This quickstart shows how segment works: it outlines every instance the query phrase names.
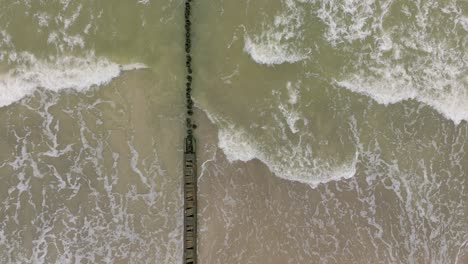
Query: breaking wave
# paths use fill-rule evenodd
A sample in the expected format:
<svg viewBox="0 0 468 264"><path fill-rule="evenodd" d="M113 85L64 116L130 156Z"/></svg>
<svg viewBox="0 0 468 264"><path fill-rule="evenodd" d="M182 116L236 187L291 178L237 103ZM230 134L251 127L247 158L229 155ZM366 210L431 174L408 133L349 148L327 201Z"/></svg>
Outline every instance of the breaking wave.
<svg viewBox="0 0 468 264"><path fill-rule="evenodd" d="M284 3L286 12L275 16L273 23L263 25L264 29L258 34L245 34L244 39L244 51L251 56L254 61L260 64L273 65L287 63L295 63L307 59L311 50L301 48L295 44L303 42L304 10L298 7L296 1L288 0Z"/></svg>
<svg viewBox="0 0 468 264"><path fill-rule="evenodd" d="M138 63L134 64L122 65L113 62L105 58L92 55L88 55L84 57L66 56L54 58L47 60L39 60L30 54L22 54L22 58L27 58L27 62L17 66L0 75L0 107L6 106L34 93L35 89L42 88L56 92L63 89L73 89L77 91L84 91L94 86L100 86L108 83L113 79L119 76L122 72L136 69L147 68L144 64Z"/></svg>
<svg viewBox="0 0 468 264"><path fill-rule="evenodd" d="M257 159L266 165L272 173L281 178L288 180L304 183L314 188L320 184L343 179L348 179L354 176L356 172L356 167L358 160L358 151L355 156L344 162L340 162L333 160L324 160L314 155L310 145L302 144L295 146L288 144L285 146L277 146L273 151L250 137L247 132L240 128L235 126L216 116L205 111L211 121L219 127L218 134L218 146L224 153L230 162L239 161L244 162Z"/></svg>
<svg viewBox="0 0 468 264"><path fill-rule="evenodd" d="M241 130L230 128L224 128L219 131L218 139L219 148L222 149L227 158L230 162L237 161L247 161L257 159L264 163L273 173L279 177L287 180L296 181L307 184L314 188L319 184L344 179L348 179L354 176L356 172L356 166L358 158L358 152L354 158L342 164L337 164L336 162L323 160L319 158L314 158L311 154L311 150L306 146L299 146L291 152L288 148L278 148L278 152L274 154L270 153L255 141L249 139L248 135Z"/></svg>
<svg viewBox="0 0 468 264"><path fill-rule="evenodd" d="M393 104L404 100L413 99L430 106L456 124L468 119L468 55L465 51L468 40L466 18L461 11L462 9L457 2L453 1L444 4L431 1L401 3L397 1L379 1L377 5L375 0L357 1L345 1L323 0L318 2L316 13L326 27L325 38L338 49L348 50L358 55L353 64L343 69L344 76L335 82L339 86L371 97L381 104ZM361 43L357 49L346 44L357 41ZM403 18L399 20L387 20L387 17L394 17L396 13Z"/></svg>
<svg viewBox="0 0 468 264"><path fill-rule="evenodd" d="M273 37L256 37L252 40L247 34L245 37L244 51L248 53L254 61L260 64L273 65L277 64L290 63L295 63L308 58L308 54L299 53L295 51L287 44L280 44L280 37L276 37L274 34ZM264 35L271 36L268 33Z"/></svg>

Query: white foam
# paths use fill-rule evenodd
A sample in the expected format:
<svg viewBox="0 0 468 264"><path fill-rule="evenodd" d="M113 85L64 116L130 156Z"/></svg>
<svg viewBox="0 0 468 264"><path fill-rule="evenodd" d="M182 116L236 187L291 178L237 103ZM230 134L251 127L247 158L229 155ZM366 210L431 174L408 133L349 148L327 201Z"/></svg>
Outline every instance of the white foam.
<svg viewBox="0 0 468 264"><path fill-rule="evenodd" d="M409 99L413 99L430 106L452 121L456 124L468 119L468 55L464 51L468 42L466 35L460 35L457 30L461 28L466 29L466 17L460 15L460 7L454 2L447 4L437 4L433 1L416 2L401 6L401 13L409 17L407 21L395 20L383 23L387 15L397 9L392 10L393 1L382 1L379 9L374 0L365 0L361 1L351 0L340 1L332 0L321 0L317 2L318 9L315 13L323 21L326 26L325 38L333 45L349 43L359 40L368 43L357 48L345 47L358 56L353 65L349 65L344 76L339 78L336 83L341 87L369 96L381 104L393 104ZM432 34L433 28L440 28L443 25L444 30L437 31L444 36ZM436 20L430 19L429 14L438 14L441 18Z"/></svg>
<svg viewBox="0 0 468 264"><path fill-rule="evenodd" d="M297 122L302 119L301 115L295 110L286 105L282 104L281 103L278 107L283 116L286 120L286 122L292 133L295 134L299 132L299 130L296 125Z"/></svg>
<svg viewBox="0 0 468 264"><path fill-rule="evenodd" d="M59 91L63 89L73 89L77 91L85 91L91 87L103 85L108 83L113 79L117 77L124 71L145 68L146 66L141 63L125 65L120 65L105 58L100 58L93 55L88 55L84 57L65 56L46 60L37 60L34 56L30 55L28 62L17 66L0 76L0 107L9 105L25 97L34 93L37 88L42 88L53 91Z"/></svg>
<svg viewBox="0 0 468 264"><path fill-rule="evenodd" d="M429 40L423 32L411 32L411 39L403 38L399 44L396 35L392 41L393 56L385 56L385 50L377 49L371 54L372 59L361 58L358 63L360 70L341 79L336 82L339 86L371 97L379 103L384 105L397 103L409 99L413 99L430 106L447 118L458 124L464 120L468 121L468 56L464 51L455 49L443 40ZM414 50L420 50L422 55L414 56Z"/></svg>
<svg viewBox="0 0 468 264"><path fill-rule="evenodd" d="M298 7L295 1L289 0L285 0L285 12L276 16L273 22L263 26L266 29L256 34L252 33L250 34L246 33L244 37L244 51L256 62L260 64L273 65L287 63L295 63L308 58L311 50L299 48L295 43L299 43L303 40L302 31L304 10Z"/></svg>
<svg viewBox="0 0 468 264"><path fill-rule="evenodd" d="M293 105L297 104L299 96L300 87L299 86L300 83L294 86L293 86L291 82L288 82L287 85L287 89L289 97L290 98L288 100L289 104Z"/></svg>
<svg viewBox="0 0 468 264"><path fill-rule="evenodd" d="M262 148L258 143L250 139L247 133L237 128L232 127L228 128L221 128L218 135L219 147L223 151L230 162L239 161L248 161L257 159L264 163L276 176L287 180L296 181L307 184L314 188L319 184L351 178L355 175L358 153L353 159L341 164L334 164L334 162L326 161L313 157L308 146L301 145L293 150L277 148L278 153L272 154L267 154L267 150Z"/></svg>
<svg viewBox="0 0 468 264"><path fill-rule="evenodd" d="M327 26L325 37L333 46L345 42L350 42L363 39L369 36L375 28L373 28L371 22L375 19L376 9L379 5L376 5L375 0L346 0L342 1L330 0L322 0L317 1L318 7L315 13L317 17L321 19L323 23ZM379 4L380 5L384 13L387 11L388 3L384 2Z"/></svg>
<svg viewBox="0 0 468 264"><path fill-rule="evenodd" d="M286 147L282 148L279 146L275 149L276 153L272 153L260 144L254 140L242 129L237 127L223 119L205 110L206 113L211 122L219 126L218 137L218 146L224 153L229 162L241 161L245 162L256 159L262 162L278 177L307 184L314 188L320 184L343 179L348 179L354 176L356 172L356 167L358 160L358 151L354 157L347 161L339 164L334 161L326 161L314 157L309 145L299 144L296 146L289 144L292 148Z"/></svg>
<svg viewBox="0 0 468 264"><path fill-rule="evenodd" d="M302 120L304 122L304 126L308 124L308 120L299 112L300 106L297 105L299 101L300 97L300 87L301 81L299 81L293 85L291 82L287 82L286 86L288 99L286 103L281 97L282 92L280 91L273 90L272 93L277 99L276 105L277 105L290 130L293 134L297 134L299 132L299 128L297 126L298 121ZM282 120L275 115L276 123L281 124ZM283 132L283 138L287 138L287 137Z"/></svg>
<svg viewBox="0 0 468 264"><path fill-rule="evenodd" d="M36 19L39 26L40 27L47 27L49 23L50 19L50 16L48 14L44 13L36 13L33 17Z"/></svg>
<svg viewBox="0 0 468 264"><path fill-rule="evenodd" d="M277 64L290 63L295 63L308 58L308 54L298 52L288 44L281 44L279 40L274 35L265 39L260 38L256 37L253 41L248 35L246 35L244 45L244 51L249 54L254 61L260 64L273 65Z"/></svg>
<svg viewBox="0 0 468 264"><path fill-rule="evenodd" d="M464 30L468 32L468 16L464 16L460 18L459 21L459 22Z"/></svg>
<svg viewBox="0 0 468 264"><path fill-rule="evenodd" d="M413 81L412 76L404 71L398 65L393 67L389 66L378 70L380 74L376 76L370 76L366 74L355 75L345 80L337 81L338 85L347 89L369 96L381 104L387 105L397 103L409 99L413 99L426 104L430 106L447 118L458 124L464 120L468 120L468 92L466 84L458 77L451 79L445 79L441 74L429 68L426 70L432 75L440 75L435 78L422 79L417 82Z"/></svg>

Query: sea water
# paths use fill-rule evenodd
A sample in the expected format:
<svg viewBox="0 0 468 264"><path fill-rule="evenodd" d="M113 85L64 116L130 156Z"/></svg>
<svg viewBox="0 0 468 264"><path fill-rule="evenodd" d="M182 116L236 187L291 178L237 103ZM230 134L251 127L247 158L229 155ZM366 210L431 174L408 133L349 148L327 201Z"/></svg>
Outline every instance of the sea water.
<svg viewBox="0 0 468 264"><path fill-rule="evenodd" d="M193 35L194 99L196 103L200 157L199 261L203 263L465 263L468 244L467 192L468 152L468 2L461 0L356 0L203 1L193 2ZM183 0L78 1L0 1L0 180L0 263L180 263L182 256L182 229L181 156L184 127L184 91Z"/></svg>

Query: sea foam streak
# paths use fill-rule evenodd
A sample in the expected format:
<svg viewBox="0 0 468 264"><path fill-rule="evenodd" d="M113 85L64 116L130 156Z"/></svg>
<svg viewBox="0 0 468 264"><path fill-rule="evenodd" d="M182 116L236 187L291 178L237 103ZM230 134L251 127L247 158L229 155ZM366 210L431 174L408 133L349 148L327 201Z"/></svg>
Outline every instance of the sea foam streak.
<svg viewBox="0 0 468 264"><path fill-rule="evenodd" d="M51 59L46 61L37 59L31 55L27 62L16 67L1 75L0 76L0 107L6 106L34 93L37 88L42 88L53 91L58 91L64 89L73 89L79 91L84 91L92 87L107 84L114 78L118 77L122 72L136 69L147 68L144 64L139 63L126 65L121 65L113 62L105 58L101 58L90 55L83 57L65 56Z"/></svg>

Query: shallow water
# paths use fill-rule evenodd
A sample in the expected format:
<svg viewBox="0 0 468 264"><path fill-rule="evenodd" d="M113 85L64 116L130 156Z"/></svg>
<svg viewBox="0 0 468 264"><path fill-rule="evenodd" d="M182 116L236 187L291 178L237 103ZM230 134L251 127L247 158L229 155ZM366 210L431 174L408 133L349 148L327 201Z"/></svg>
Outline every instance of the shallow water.
<svg viewBox="0 0 468 264"><path fill-rule="evenodd" d="M468 252L468 155L468 53L468 4L462 0L417 1L387 0L365 0L199 1L193 5L194 98L196 102L200 156L199 262L204 263L466 263ZM0 179L0 263L180 263L182 256L182 203L180 170L184 121L183 1L158 0L136 1L0 1Z"/></svg>

